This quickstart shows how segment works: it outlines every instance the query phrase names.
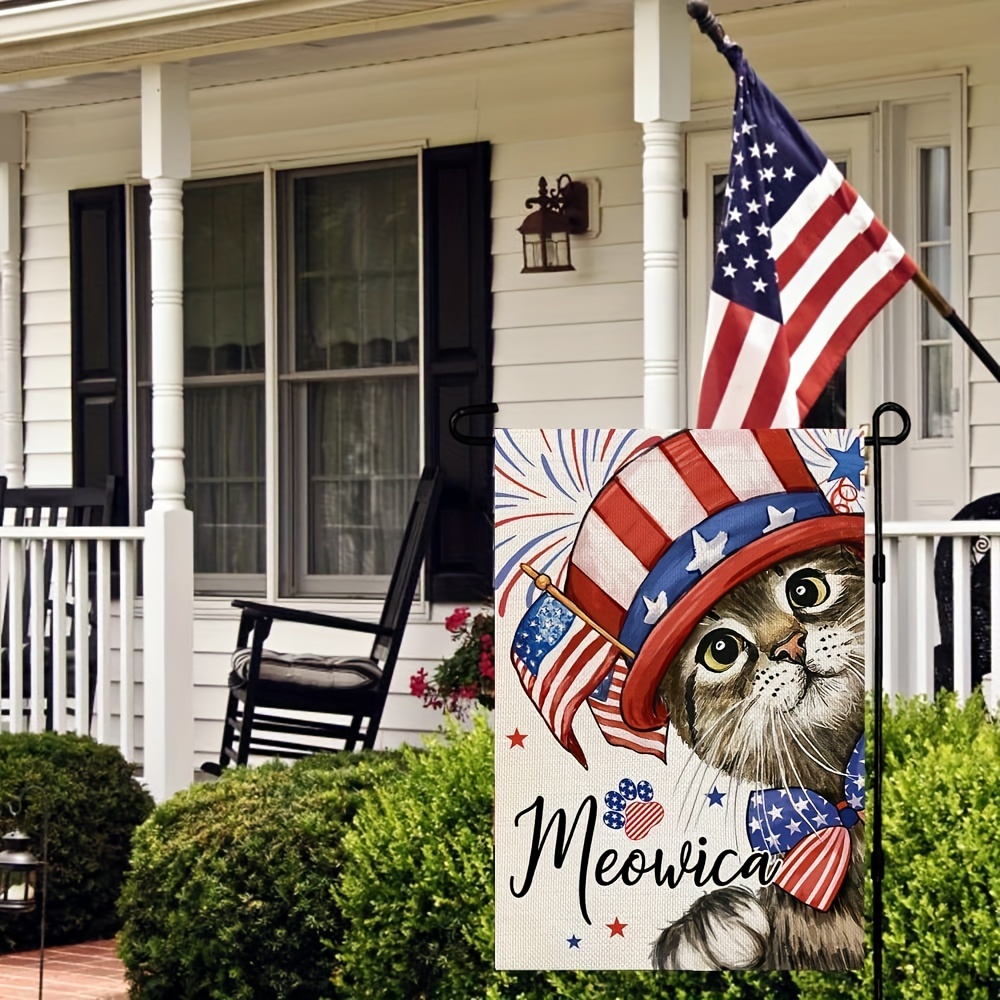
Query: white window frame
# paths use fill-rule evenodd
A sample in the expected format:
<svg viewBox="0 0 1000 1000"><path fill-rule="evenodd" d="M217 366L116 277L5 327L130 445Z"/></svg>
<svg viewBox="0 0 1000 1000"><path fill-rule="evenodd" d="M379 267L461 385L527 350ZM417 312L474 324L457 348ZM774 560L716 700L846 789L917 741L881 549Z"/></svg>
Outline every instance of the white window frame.
<svg viewBox="0 0 1000 1000"><path fill-rule="evenodd" d="M264 301L265 513L265 588L261 598L271 603L313 604L330 611L362 618L377 617L383 603L383 594L349 596L343 593L283 595L281 572L283 553L280 527L283 510L279 479L281 464L279 307L278 303L279 239L277 213L277 176L278 172L414 157L417 172L418 212L418 439L420 468L426 460L425 447L424 282L423 151L429 143L417 140L411 143L350 149L282 159L223 162L194 166L190 180L219 179L246 174L261 174L264 187ZM136 174L126 178L127 343L127 375L130 514L135 524L141 522L144 512L138 509L137 332L135 291L134 188L149 183ZM237 577L231 592L201 591L196 577L196 604L201 617L231 619L231 598L240 596ZM415 598L415 615L426 617L430 613L421 576Z"/></svg>

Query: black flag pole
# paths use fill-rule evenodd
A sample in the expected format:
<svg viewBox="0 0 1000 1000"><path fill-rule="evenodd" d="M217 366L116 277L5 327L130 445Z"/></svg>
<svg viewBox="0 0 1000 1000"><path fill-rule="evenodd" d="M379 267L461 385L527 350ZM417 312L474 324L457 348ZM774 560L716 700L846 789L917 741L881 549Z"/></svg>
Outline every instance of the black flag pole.
<svg viewBox="0 0 1000 1000"><path fill-rule="evenodd" d="M922 270L918 267L911 280L939 314L953 329L996 381L1000 382L1000 365L957 313L955 309ZM716 16L712 12L706 0L687 0L687 10L690 17L697 23L699 30L711 40L719 52L723 53L732 42Z"/></svg>

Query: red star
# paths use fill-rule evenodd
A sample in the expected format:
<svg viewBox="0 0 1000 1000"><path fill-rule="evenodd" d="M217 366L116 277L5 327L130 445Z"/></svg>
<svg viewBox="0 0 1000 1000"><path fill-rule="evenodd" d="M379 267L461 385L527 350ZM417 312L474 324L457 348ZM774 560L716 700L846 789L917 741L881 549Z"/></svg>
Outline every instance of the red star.
<svg viewBox="0 0 1000 1000"><path fill-rule="evenodd" d="M611 932L611 937L618 936L624 937L624 928L628 926L628 924L620 922L619 918L616 917L614 922L605 926L608 926Z"/></svg>
<svg viewBox="0 0 1000 1000"><path fill-rule="evenodd" d="M519 747L524 749L524 741L526 738L526 734L521 734L516 727L513 734L509 734L505 737L511 741L510 748Z"/></svg>

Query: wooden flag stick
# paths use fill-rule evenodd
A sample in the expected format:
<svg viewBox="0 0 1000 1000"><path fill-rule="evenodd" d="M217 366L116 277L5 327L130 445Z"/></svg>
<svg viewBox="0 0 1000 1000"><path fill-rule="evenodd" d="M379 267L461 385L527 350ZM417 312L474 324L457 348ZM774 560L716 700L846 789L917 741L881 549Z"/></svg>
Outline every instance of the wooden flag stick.
<svg viewBox="0 0 1000 1000"><path fill-rule="evenodd" d="M537 588L552 597L620 650L631 659L635 659L635 653L595 622L573 602L554 586L549 576L536 570L526 563L520 564L521 570L533 580Z"/></svg>
<svg viewBox="0 0 1000 1000"><path fill-rule="evenodd" d="M1000 365L957 314L954 308L944 297L922 270L918 269L911 280L941 316L958 334L976 357L996 380L1000 383Z"/></svg>

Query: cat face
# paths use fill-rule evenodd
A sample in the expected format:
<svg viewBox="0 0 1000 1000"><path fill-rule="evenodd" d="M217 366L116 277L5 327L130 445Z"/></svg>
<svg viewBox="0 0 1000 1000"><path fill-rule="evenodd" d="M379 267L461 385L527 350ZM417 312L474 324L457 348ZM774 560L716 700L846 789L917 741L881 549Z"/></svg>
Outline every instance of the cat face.
<svg viewBox="0 0 1000 1000"><path fill-rule="evenodd" d="M863 726L864 696L864 566L851 550L834 545L789 558L755 575L722 597L695 628L665 674L659 691L681 738L707 763L743 780L787 786L798 785L820 789L834 773L842 772Z"/></svg>

